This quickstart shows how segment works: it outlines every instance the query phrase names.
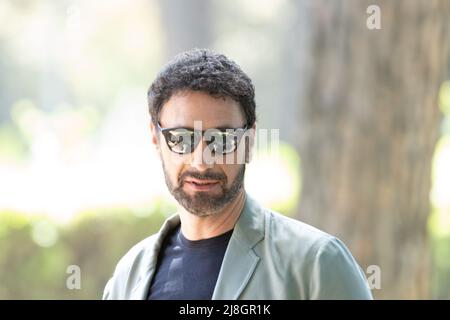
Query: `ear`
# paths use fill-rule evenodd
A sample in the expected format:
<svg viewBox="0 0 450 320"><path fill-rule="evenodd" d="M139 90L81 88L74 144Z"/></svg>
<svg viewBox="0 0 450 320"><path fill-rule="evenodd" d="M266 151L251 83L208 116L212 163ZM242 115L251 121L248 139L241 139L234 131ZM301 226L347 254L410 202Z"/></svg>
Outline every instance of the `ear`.
<svg viewBox="0 0 450 320"><path fill-rule="evenodd" d="M150 127L151 141L154 146L159 153L160 149L159 142L158 133L159 133L157 128L156 127L153 123L154 122L150 122Z"/></svg>

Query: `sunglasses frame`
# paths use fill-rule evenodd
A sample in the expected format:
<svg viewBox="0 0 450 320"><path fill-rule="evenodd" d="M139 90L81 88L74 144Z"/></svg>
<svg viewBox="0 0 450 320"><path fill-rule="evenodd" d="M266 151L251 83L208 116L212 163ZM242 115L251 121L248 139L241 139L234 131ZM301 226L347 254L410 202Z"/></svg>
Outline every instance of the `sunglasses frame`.
<svg viewBox="0 0 450 320"><path fill-rule="evenodd" d="M236 151L240 140L245 133L249 128L247 124L241 128L236 128L216 129L212 128L207 130L202 131L184 127L175 127L165 128L161 127L160 123L157 122L158 129L162 134L170 151L180 155L191 154L197 147L200 141L199 137L203 139L206 131L212 130L216 130L223 133L228 133L232 134L235 141L235 145L232 151L218 153L224 155L232 153ZM173 150L169 143L170 138L169 137L170 131L179 130L182 129L194 134L194 147L188 152L178 152ZM213 151L210 146L214 143L215 139L214 141L206 141L207 146ZM236 132L242 132L239 134Z"/></svg>

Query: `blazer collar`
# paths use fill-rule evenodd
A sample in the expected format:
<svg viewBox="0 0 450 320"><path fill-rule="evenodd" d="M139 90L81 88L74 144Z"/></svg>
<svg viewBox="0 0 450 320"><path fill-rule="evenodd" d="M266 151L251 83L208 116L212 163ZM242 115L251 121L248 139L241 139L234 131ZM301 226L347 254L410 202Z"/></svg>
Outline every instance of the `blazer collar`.
<svg viewBox="0 0 450 320"><path fill-rule="evenodd" d="M140 273L137 281L132 290L130 295L130 299L142 300L146 300L151 280L154 274L156 269L157 259L164 240L167 234L180 223L180 219L178 214L175 214L166 219L159 231L156 235L156 239L149 247L145 249L144 259L143 263L144 267Z"/></svg>

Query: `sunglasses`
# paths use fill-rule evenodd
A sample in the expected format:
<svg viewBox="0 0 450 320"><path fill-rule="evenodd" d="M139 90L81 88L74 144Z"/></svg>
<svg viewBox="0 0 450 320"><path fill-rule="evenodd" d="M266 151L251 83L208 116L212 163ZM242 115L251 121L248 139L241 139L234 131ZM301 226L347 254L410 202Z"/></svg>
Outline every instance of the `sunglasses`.
<svg viewBox="0 0 450 320"><path fill-rule="evenodd" d="M218 129L209 129L205 131L191 129L182 127L168 128L162 128L158 122L158 128L164 136L167 145L170 150L178 154L188 154L194 151L203 137L204 137L207 145L211 152L215 154L227 154L235 151L241 138L248 129L247 125L242 128Z"/></svg>

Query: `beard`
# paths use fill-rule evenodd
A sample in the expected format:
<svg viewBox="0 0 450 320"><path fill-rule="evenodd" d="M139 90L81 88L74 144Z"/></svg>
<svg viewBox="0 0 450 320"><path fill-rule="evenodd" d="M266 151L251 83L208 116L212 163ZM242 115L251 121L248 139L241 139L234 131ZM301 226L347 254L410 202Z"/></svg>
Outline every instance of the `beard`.
<svg viewBox="0 0 450 320"><path fill-rule="evenodd" d="M210 170L200 173L197 171L186 171L178 177L178 185L174 186L171 181L163 162L163 169L166 183L169 190L176 200L181 205L189 212L197 216L202 217L210 216L218 213L234 200L236 199L244 183L245 165L241 166L234 180L229 188L226 187L228 184L227 178L224 174L210 171ZM201 180L215 180L219 181L220 191L218 194L212 194L208 192L195 192L192 196L183 190L184 180L189 177Z"/></svg>

